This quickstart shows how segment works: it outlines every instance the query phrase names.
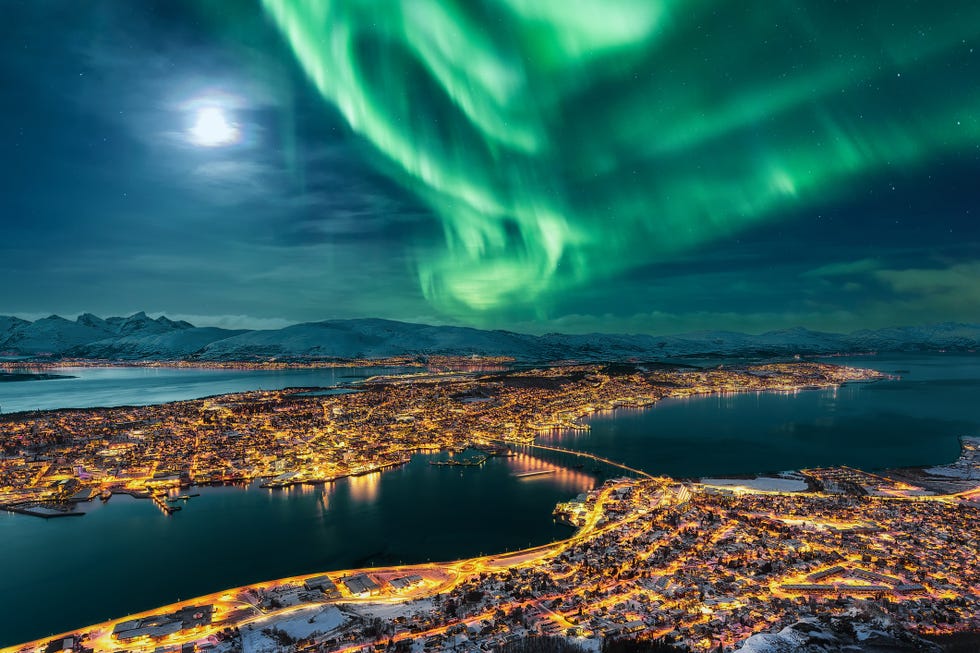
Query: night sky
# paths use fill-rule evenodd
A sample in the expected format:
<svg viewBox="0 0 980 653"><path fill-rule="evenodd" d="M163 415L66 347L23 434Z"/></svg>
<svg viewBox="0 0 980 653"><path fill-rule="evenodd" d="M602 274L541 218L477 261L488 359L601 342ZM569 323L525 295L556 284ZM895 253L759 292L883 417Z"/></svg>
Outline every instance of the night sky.
<svg viewBox="0 0 980 653"><path fill-rule="evenodd" d="M888 0L732 2L693 0L408 0L258 1L0 0L0 169L0 315L164 313L203 325L274 327L301 321L366 316L528 331L669 333L705 329L760 331L797 326L836 331L946 321L980 321L980 3Z"/></svg>

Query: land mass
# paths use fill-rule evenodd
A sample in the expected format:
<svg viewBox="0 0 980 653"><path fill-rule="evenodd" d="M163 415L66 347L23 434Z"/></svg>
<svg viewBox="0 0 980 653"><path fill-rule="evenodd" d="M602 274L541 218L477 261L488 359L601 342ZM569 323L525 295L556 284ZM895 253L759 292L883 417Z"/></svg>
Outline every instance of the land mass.
<svg viewBox="0 0 980 653"><path fill-rule="evenodd" d="M848 468L801 469L806 489L798 492L745 478L682 483L617 464L628 474L556 507L555 516L577 530L568 539L522 551L445 563L315 573L233 589L8 649L12 652L206 650L222 653L291 651L495 651L530 635L557 635L593 650L618 638L666 639L690 650L790 651L807 638L935 649L920 637L975 632L980 626L980 538L976 537L980 491L980 440L965 437L961 459L947 466L876 474ZM794 391L885 378L876 372L809 362L788 362L705 369L652 363L560 365L524 370L435 373L369 379L353 394L311 396L302 390L255 392L150 407L74 410L5 416L0 501L11 509L47 517L94 496L122 492L150 498L165 512L193 484L258 480L271 487L322 482L396 466L414 451L476 447L489 456L535 444L535 433L551 428L583 428L580 417L611 407L648 405L662 398L735 391Z"/></svg>
<svg viewBox="0 0 980 653"><path fill-rule="evenodd" d="M32 322L0 315L0 355L27 356L35 360L53 360L241 362L291 362L372 360L394 358L426 359L431 356L460 356L503 357L524 362L567 360L599 361L697 356L752 356L833 354L880 351L976 351L980 346L980 325L952 323L858 331L845 335L798 328L753 335L724 331L707 331L676 335L552 334L537 336L504 331L407 323L380 319L330 320L293 325L277 330L232 330L213 327L197 327L187 322L137 313L128 317L102 318L86 313L72 321L55 315Z"/></svg>

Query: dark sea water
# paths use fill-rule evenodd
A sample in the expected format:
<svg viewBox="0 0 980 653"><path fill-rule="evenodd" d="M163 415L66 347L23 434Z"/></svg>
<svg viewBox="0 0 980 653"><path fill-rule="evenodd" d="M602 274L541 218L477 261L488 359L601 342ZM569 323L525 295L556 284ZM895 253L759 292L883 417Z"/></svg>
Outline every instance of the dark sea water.
<svg viewBox="0 0 980 653"><path fill-rule="evenodd" d="M646 410L620 410L598 414L589 419L590 432L555 431L539 439L562 447L586 451L658 474L689 477L755 473L831 465L847 465L870 470L892 467L943 464L959 457L959 436L980 434L980 355L937 354L876 356L826 359L831 363L869 368L890 373L899 373L901 380L850 384L837 389L807 390L794 393L745 393L665 400Z"/></svg>
<svg viewBox="0 0 980 653"><path fill-rule="evenodd" d="M565 538L573 531L552 521L553 505L594 487L595 476L571 469L529 478L515 478L513 473L557 467L556 462L521 454L512 458L492 458L481 468L433 466L427 462L446 456L416 455L408 465L386 472L345 479L327 486L296 486L288 490L228 487L197 488L201 495L184 503L181 511L167 517L149 501L116 494L104 505L97 501L79 506L89 513L83 517L48 520L0 512L0 647L10 645L222 589L285 576L355 567L446 560L520 548Z"/></svg>
<svg viewBox="0 0 980 653"><path fill-rule="evenodd" d="M274 491L229 487L204 489L169 518L147 501L117 495L107 504L82 504L90 513L86 517L46 520L0 512L0 647L221 589L289 575L362 566L446 560L544 543L565 537L572 531L551 521L553 505L586 490L617 471L568 468L581 460L559 453L544 453L539 457L495 458L481 468L438 467L427 464L433 457L417 455L408 465L385 473L344 480L332 485ZM821 465L846 464L869 469L950 462L958 456L958 436L980 433L980 356L949 355L868 357L829 360L892 372L904 370L901 380L787 394L743 394L664 401L645 411L620 411L593 416L589 433L553 433L541 439L628 463L651 472L686 477L771 471ZM197 396L229 392L229 383L256 384L236 377L255 372L237 372L221 384L200 386L200 377L191 377ZM560 473L521 479L512 476L517 471L558 467ZM328 385L327 379L298 381L291 371L281 382L289 386ZM51 380L4 385L42 386ZM337 381L345 372L327 369Z"/></svg>
<svg viewBox="0 0 980 653"><path fill-rule="evenodd" d="M194 399L208 396L256 390L274 390L292 387L324 387L348 383L375 375L420 372L419 368L372 367L268 370L207 369L200 368L85 367L68 367L44 370L49 373L71 377L66 378L0 383L0 409L6 413L35 410L155 404Z"/></svg>

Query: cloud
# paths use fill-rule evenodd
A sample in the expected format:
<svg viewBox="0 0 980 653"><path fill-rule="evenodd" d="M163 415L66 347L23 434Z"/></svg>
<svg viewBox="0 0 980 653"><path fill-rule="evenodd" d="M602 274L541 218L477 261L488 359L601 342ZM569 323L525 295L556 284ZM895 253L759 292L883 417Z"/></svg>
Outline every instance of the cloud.
<svg viewBox="0 0 980 653"><path fill-rule="evenodd" d="M258 317L247 315L208 315L155 312L147 314L154 319L164 315L171 320L182 320L199 327L218 327L228 329L249 329L254 330L281 329L297 322L279 318Z"/></svg>
<svg viewBox="0 0 980 653"><path fill-rule="evenodd" d="M5 314L14 317L32 322L48 317L53 314L49 312L46 313L42 312L31 312L13 311Z"/></svg>
<svg viewBox="0 0 980 653"><path fill-rule="evenodd" d="M879 270L874 276L897 295L895 306L899 310L908 312L920 322L946 320L980 322L980 261L957 263L947 268L925 269Z"/></svg>
<svg viewBox="0 0 980 653"><path fill-rule="evenodd" d="M876 258L866 258L854 261L837 262L821 266L804 272L801 276L806 277L832 277L861 275L878 270L881 266L881 262Z"/></svg>
<svg viewBox="0 0 980 653"><path fill-rule="evenodd" d="M728 330L756 334L778 329L802 326L818 330L841 330L841 325L853 324L857 328L855 312L844 309L826 311L822 310L794 312L770 311L749 312L735 311L702 311L680 312L659 311L639 312L631 315L597 314L569 314L558 317L546 323L529 321L514 325L512 330L531 333L557 332L564 333L616 333L664 335L688 333L707 329Z"/></svg>
<svg viewBox="0 0 980 653"><path fill-rule="evenodd" d="M876 278L890 286L893 291L900 293L938 295L953 293L959 296L962 301L980 302L980 260L955 264L947 268L896 270L892 269L880 270L875 273Z"/></svg>
<svg viewBox="0 0 980 653"><path fill-rule="evenodd" d="M205 199L220 207L251 204L262 201L279 200L278 195L284 185L281 172L271 165L257 161L228 159L202 163L194 167L186 180L199 190Z"/></svg>

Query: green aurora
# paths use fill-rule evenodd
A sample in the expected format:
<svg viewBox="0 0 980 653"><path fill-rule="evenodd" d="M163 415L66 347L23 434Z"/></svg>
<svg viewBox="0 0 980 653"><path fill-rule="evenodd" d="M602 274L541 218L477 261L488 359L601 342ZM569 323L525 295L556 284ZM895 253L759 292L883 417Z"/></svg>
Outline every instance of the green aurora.
<svg viewBox="0 0 980 653"><path fill-rule="evenodd" d="M590 281L671 257L752 226L785 218L847 192L862 178L892 167L911 168L976 144L980 131L980 83L954 83L936 71L964 54L980 31L980 4L966 2L947 12L895 2L706 2L699 0L502 0L479 2L436 0L262 0L265 7L316 88L381 155L386 171L426 201L442 220L446 246L441 254L415 257L422 293L442 312L474 321L509 306L537 306Z"/></svg>

